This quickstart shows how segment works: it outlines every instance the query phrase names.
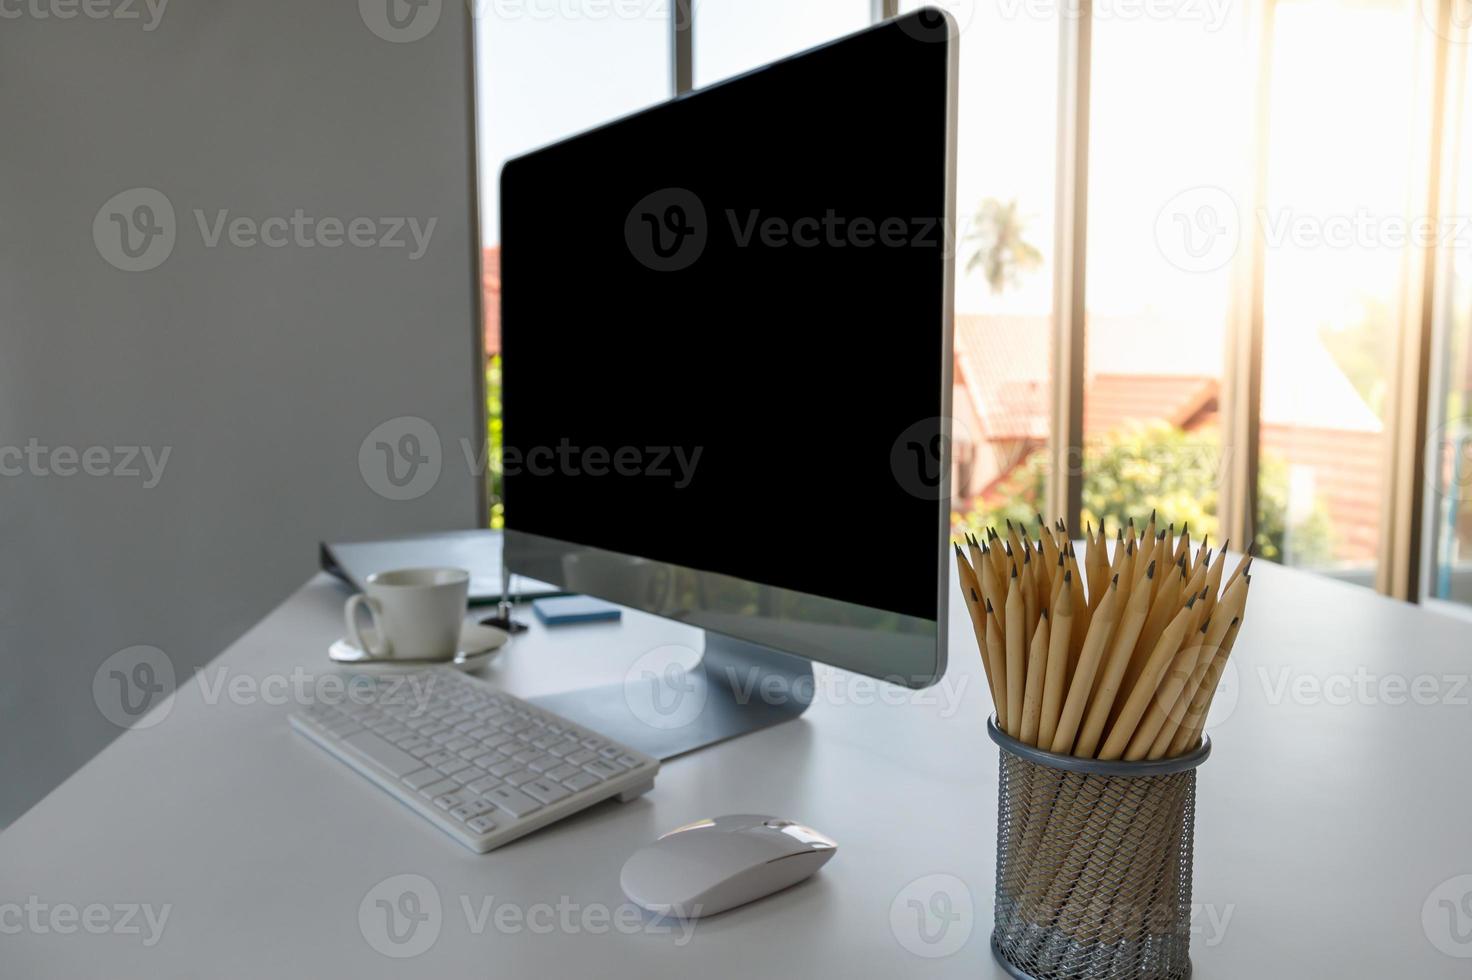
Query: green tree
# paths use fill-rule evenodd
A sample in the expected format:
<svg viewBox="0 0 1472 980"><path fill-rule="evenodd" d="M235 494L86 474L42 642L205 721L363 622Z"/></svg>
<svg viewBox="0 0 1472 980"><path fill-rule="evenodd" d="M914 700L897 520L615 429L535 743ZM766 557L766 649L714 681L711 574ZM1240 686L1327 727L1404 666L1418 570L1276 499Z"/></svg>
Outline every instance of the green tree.
<svg viewBox="0 0 1472 980"><path fill-rule="evenodd" d="M963 239L973 250L965 268L968 274L980 268L993 294L999 294L1009 287L1016 287L1020 282L1021 273L1038 268L1044 260L1041 252L1024 238L1027 220L1020 214L1017 199L1003 202L995 198L986 198L981 202L973 216L970 229Z"/></svg>
<svg viewBox="0 0 1472 980"><path fill-rule="evenodd" d="M1189 523L1193 539L1207 533L1220 545L1218 498L1222 458L1219 434L1214 429L1188 433L1163 421L1115 430L1085 451L1082 519L1097 526L1102 519L1111 531L1131 519L1142 529L1153 509L1165 522ZM955 514L957 525L970 529L1012 521L1034 526L1045 497L1048 459L1045 453L1037 453L1004 482L994 496L996 502L976 501L980 505L965 515ZM1287 467L1283 461L1266 454L1260 462L1261 485L1256 539L1258 554L1272 560L1282 560L1288 538ZM1291 528L1292 558L1297 565L1327 562L1332 554L1331 527L1321 500L1317 501L1308 518Z"/></svg>
<svg viewBox="0 0 1472 980"><path fill-rule="evenodd" d="M488 452L485 478L487 482L486 488L491 528L500 529L504 526L503 487L503 440L501 395L502 359L498 353L487 360L485 380Z"/></svg>

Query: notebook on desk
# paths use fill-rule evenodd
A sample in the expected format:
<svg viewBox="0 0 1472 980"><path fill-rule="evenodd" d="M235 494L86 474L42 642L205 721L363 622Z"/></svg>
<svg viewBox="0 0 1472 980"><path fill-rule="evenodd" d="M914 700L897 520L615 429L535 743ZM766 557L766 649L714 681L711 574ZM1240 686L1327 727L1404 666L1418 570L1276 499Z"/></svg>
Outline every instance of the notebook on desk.
<svg viewBox="0 0 1472 980"><path fill-rule="evenodd" d="M494 603L501 600L501 563L502 533L497 530L466 530L362 542L320 543L321 568L360 590L369 574L392 569L437 566L447 566L466 569L471 574L469 600L474 604ZM563 594L561 590L550 584L521 576L512 576L511 586L512 598L526 599Z"/></svg>

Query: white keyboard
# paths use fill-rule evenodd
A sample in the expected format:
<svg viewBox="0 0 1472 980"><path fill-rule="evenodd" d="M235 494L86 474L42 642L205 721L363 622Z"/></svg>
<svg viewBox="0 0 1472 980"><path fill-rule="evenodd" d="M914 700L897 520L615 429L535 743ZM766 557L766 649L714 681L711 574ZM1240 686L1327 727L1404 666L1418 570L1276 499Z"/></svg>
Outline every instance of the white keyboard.
<svg viewBox="0 0 1472 980"><path fill-rule="evenodd" d="M318 704L290 716L292 727L360 772L471 850L483 853L610 797L630 801L653 787L658 761L446 667L405 674L354 678L339 702Z"/></svg>

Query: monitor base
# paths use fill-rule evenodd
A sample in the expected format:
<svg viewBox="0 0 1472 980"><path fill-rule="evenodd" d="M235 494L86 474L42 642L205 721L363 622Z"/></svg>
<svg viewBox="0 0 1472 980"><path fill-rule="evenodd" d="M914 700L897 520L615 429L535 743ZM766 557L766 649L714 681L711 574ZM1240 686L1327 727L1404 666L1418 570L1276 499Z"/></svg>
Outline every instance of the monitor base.
<svg viewBox="0 0 1472 980"><path fill-rule="evenodd" d="M798 717L812 701L815 687L810 660L756 644L708 633L701 662L687 671L674 666L661 673L633 670L623 683L529 698L532 703L662 760Z"/></svg>

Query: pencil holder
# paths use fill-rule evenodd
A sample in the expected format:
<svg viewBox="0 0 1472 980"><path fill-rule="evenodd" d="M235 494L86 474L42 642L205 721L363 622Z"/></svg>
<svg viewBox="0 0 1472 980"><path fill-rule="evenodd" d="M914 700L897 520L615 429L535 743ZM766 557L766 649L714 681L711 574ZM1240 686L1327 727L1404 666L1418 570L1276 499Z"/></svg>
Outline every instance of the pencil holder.
<svg viewBox="0 0 1472 980"><path fill-rule="evenodd" d="M998 842L993 955L1010 975L1025 980L1182 980L1191 974L1189 954L1196 768L1210 755L1209 740L1188 756L1153 762L1103 762L1053 754L1024 744L1000 731L991 719L987 730L1000 749Z"/></svg>

